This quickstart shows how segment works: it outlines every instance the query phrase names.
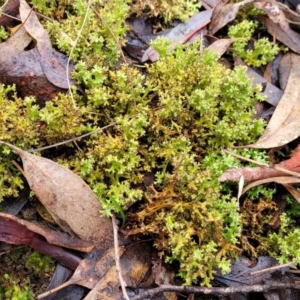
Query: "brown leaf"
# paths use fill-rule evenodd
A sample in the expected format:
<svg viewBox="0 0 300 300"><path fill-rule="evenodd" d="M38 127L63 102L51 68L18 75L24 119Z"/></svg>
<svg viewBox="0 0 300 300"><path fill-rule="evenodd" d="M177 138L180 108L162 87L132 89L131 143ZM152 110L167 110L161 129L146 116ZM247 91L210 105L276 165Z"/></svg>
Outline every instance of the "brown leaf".
<svg viewBox="0 0 300 300"><path fill-rule="evenodd" d="M23 26L17 28L15 34L10 37L7 41L0 44L0 50L1 54L0 59L0 82L6 84L15 84L17 89L18 95L23 98L26 96L35 96L39 105L43 106L46 101L51 99L56 96L60 92L65 92L66 90L59 88L48 81L42 69L40 55L36 47L28 51L22 50L27 47L32 40L32 39L28 34ZM63 60L63 57L57 52L54 53Z"/></svg>
<svg viewBox="0 0 300 300"><path fill-rule="evenodd" d="M0 25L6 28L11 28L15 26L15 25L19 23L16 19L12 18L13 17L17 17L17 16L19 12L19 4L20 6L19 0L9 0L5 2L5 3L1 8Z"/></svg>
<svg viewBox="0 0 300 300"><path fill-rule="evenodd" d="M258 257L257 265L253 266L253 262L247 258L242 256L237 261L233 261L231 267L231 274L222 275L219 270L215 276L218 281L228 286L238 286L244 283L244 284L249 285L262 283L264 279L265 280L271 276L271 274L275 270L271 270L268 272L259 273L254 276L251 273L266 269L266 268L270 268L278 265L278 261L276 259L266 256L262 256Z"/></svg>
<svg viewBox="0 0 300 300"><path fill-rule="evenodd" d="M37 42L37 48L39 52L41 60L41 66L44 73L49 81L56 86L65 89L69 89L69 83L67 79L66 72L66 66L57 56L52 48L51 42L47 32L40 23L37 17L25 0L20 0L20 16L26 30ZM74 80L70 84L74 84Z"/></svg>
<svg viewBox="0 0 300 300"><path fill-rule="evenodd" d="M287 85L283 95L264 133L256 143L247 146L253 148L275 148L284 145L297 138L300 134L300 128L298 124L300 113L300 94L298 88L294 88L300 85L300 73L299 69L300 63L300 56L292 53L288 53L282 58L280 65L284 64L288 60L291 66Z"/></svg>
<svg viewBox="0 0 300 300"><path fill-rule="evenodd" d="M93 243L98 250L108 250L113 243L112 225L109 218L100 217L101 206L99 201L96 196L87 184L78 176L69 170L50 160L45 158L36 156L5 142L1 142L9 147L19 154L22 160L25 175L30 187L49 212L60 227L71 234L75 234L82 239Z"/></svg>
<svg viewBox="0 0 300 300"><path fill-rule="evenodd" d="M217 53L220 57L227 51L229 46L231 45L234 40L235 39L219 39L217 40L211 44L208 48L209 49L214 52Z"/></svg>
<svg viewBox="0 0 300 300"><path fill-rule="evenodd" d="M137 288L145 278L149 271L151 266L151 261L152 249L151 245L143 243L131 245L127 248L120 261L121 265L121 269L124 280L128 287ZM85 300L103 299L98 295L108 295L114 299L121 299L119 286L120 286L118 277L115 265L113 265L103 277L99 281L92 291L86 296Z"/></svg>
<svg viewBox="0 0 300 300"><path fill-rule="evenodd" d="M104 255L100 260L96 261L95 257L85 259L81 261L71 278L67 281L59 286L40 295L39 295L38 299L41 299L49 295L57 292L62 289L75 284L85 287L89 289L93 289L99 281L115 264L114 248L110 248ZM124 252L126 247L119 247L120 257Z"/></svg>
<svg viewBox="0 0 300 300"><path fill-rule="evenodd" d="M209 27L209 34L212 35L222 28L230 22L234 20L238 11L240 7L246 4L254 2L254 0L245 0L241 2L237 3L228 3L228 0L224 0L226 1L221 1L215 6L211 20L211 23Z"/></svg>
<svg viewBox="0 0 300 300"><path fill-rule="evenodd" d="M266 26L268 32L278 40L288 47L290 49L296 53L300 54L300 35L294 31L290 29L288 23L286 27L283 23L281 26L265 16L258 16L258 20L264 25Z"/></svg>
<svg viewBox="0 0 300 300"><path fill-rule="evenodd" d="M297 173L300 173L300 144L294 151L291 158L273 166L268 167L264 166L251 168L250 167L240 168L235 168L229 169L222 174L219 178L219 182L230 181L239 181L240 177L243 175L245 182L251 182L270 178L284 176L288 175L280 170L283 169Z"/></svg>
<svg viewBox="0 0 300 300"><path fill-rule="evenodd" d="M38 251L59 261L63 265L71 269L76 269L81 260L80 258L69 251L61 247L64 247L74 249L81 251L91 251L92 245L77 239L72 239L67 235L59 232L55 232L51 230L42 228L34 224L17 218L17 217L4 213L0 213L0 241L12 244L19 244L26 245Z"/></svg>

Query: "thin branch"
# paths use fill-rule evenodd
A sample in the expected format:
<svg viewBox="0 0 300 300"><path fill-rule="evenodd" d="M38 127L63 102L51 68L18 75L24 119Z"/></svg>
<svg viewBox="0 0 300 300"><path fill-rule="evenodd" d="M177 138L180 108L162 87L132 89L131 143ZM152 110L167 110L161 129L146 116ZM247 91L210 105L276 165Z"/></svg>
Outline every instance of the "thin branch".
<svg viewBox="0 0 300 300"><path fill-rule="evenodd" d="M116 219L114 213L112 216L112 220L114 239L114 243L115 257L116 269L118 274L119 280L121 287L124 299L126 300L130 300L127 294L126 289L126 284L123 278L122 273L120 261L119 249L118 236L118 227L116 223Z"/></svg>
<svg viewBox="0 0 300 300"><path fill-rule="evenodd" d="M47 146L35 149L30 149L25 151L30 152L34 152L41 151L56 147L67 144L68 143L76 141L89 136L93 134L104 130L117 124L116 123L116 122L110 124L100 128L98 128L90 132L74 138L61 142Z"/></svg>
<svg viewBox="0 0 300 300"><path fill-rule="evenodd" d="M258 274L264 273L276 270L281 269L288 267L294 267L294 263L293 262L289 262L289 263L279 265L268 268L263 269L258 271L251 272L250 275L252 276Z"/></svg>
<svg viewBox="0 0 300 300"><path fill-rule="evenodd" d="M144 292L132 298L131 300L140 300L148 298L152 299L155 295L165 292L174 292L192 294L203 294L226 295L238 293L263 292L268 292L269 290L282 288L287 289L300 289L300 285L295 281L294 283L272 282L269 284L245 285L243 285L232 287L211 287L213 288L190 286L180 286L166 285L162 285L158 287Z"/></svg>

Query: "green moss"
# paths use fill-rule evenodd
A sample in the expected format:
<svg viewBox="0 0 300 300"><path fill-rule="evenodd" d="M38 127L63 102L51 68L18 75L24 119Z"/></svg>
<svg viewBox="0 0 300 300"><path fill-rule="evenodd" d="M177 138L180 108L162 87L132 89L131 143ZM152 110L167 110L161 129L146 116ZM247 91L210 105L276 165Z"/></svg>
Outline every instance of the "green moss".
<svg viewBox="0 0 300 300"><path fill-rule="evenodd" d="M31 253L29 257L27 258L26 267L33 272L37 274L42 274L55 271L54 270L54 261L50 258L39 253L39 252L33 251L35 252Z"/></svg>
<svg viewBox="0 0 300 300"><path fill-rule="evenodd" d="M146 65L143 72L125 63L118 67L115 63L119 60L126 30L125 20L133 7L129 2L109 0L93 4L88 14L87 23L72 54L72 59L77 65L72 77L84 88L85 96L74 90L75 107L68 95L60 95L41 109L35 105L34 99L28 98L23 101L13 93L12 100L7 97L10 89L0 88L0 117L4 125L0 130L0 138L24 149L39 147L73 137L110 124L115 124L99 134L86 138L80 146L82 151L73 150L74 154L59 161L86 180L98 197L103 206L102 214L109 216L116 211L121 213L139 200L138 211L128 217L129 234L152 234L157 248L167 261L176 260L180 262L180 274L188 285L200 280L209 286L216 267L221 268L225 272L229 272L229 259L242 251L240 241L243 222L237 202L229 185L218 184L218 176L229 167L236 166L237 162L221 152L221 148L252 143L261 135L264 129L264 121L252 119L254 104L262 99L259 86L254 88L243 67L228 70L218 62L218 56L207 50L202 51L199 43L187 46L179 45L170 47L170 42L165 39L156 40L152 45L160 54L160 59L154 64ZM56 47L69 54L80 30L87 7L86 1L76 0L72 4L61 1L39 2L37 8L42 12L47 13L46 7L50 7L49 14L57 13L54 17L56 21L43 21ZM10 160L16 157L7 147L1 147L0 169L1 183L0 196L16 195L24 182ZM154 182L143 186L144 175L150 172L154 177ZM254 158L260 155L258 150L250 150L249 155ZM274 244L280 245L279 240L273 239Z"/></svg>
<svg viewBox="0 0 300 300"><path fill-rule="evenodd" d="M265 65L269 62L273 60L280 50L280 47L276 44L271 43L267 38L260 38L254 42L250 50L251 46L247 48L248 43L252 37L255 30L258 26L257 22L246 20L244 20L237 24L229 27L228 34L230 38L242 38L240 40L233 42L234 54L244 60L245 60L246 64L250 66L261 67L259 66Z"/></svg>
<svg viewBox="0 0 300 300"><path fill-rule="evenodd" d="M196 13L200 7L199 1L189 0L170 0L162 1L158 0L150 1L137 0L133 0L131 7L131 12L139 15L143 12L147 14L150 17L162 17L165 22L169 22L175 19L179 19L185 22L188 18Z"/></svg>
<svg viewBox="0 0 300 300"><path fill-rule="evenodd" d="M34 295L30 289L30 283L29 279L27 279L21 283L21 280L12 278L9 274L5 274L1 279L0 277L0 299L7 300L31 300L35 299Z"/></svg>

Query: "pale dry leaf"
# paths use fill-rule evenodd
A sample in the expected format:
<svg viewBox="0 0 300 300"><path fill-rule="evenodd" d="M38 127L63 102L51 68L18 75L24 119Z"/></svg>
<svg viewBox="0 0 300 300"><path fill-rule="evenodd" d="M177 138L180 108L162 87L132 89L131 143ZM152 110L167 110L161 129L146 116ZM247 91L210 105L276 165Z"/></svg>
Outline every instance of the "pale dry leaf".
<svg viewBox="0 0 300 300"><path fill-rule="evenodd" d="M209 49L214 52L218 54L220 57L227 51L229 46L231 45L234 40L234 39L229 38L231 39L219 39L212 43L208 48Z"/></svg>
<svg viewBox="0 0 300 300"><path fill-rule="evenodd" d="M288 183L286 183L282 185L288 190L288 192L298 201L296 202L300 203L300 193L295 187Z"/></svg>
<svg viewBox="0 0 300 300"><path fill-rule="evenodd" d="M19 148L7 143L0 141L1 144L5 144L16 152L21 157L25 175L30 187L38 198L47 209L53 218L62 229L71 234L75 234L82 239L93 243L98 250L108 250L113 244L113 233L111 219L100 216L101 206L99 201L96 196L87 184L76 174L64 167L48 159L31 154Z"/></svg>
<svg viewBox="0 0 300 300"><path fill-rule="evenodd" d="M300 178L296 178L291 176L281 176L279 177L273 177L256 181L249 184L243 189L242 194L246 193L247 191L256 186L268 183L275 182L284 185L294 183L300 183Z"/></svg>
<svg viewBox="0 0 300 300"><path fill-rule="evenodd" d="M286 88L282 97L264 133L257 142L247 146L253 148L265 148L263 149L279 147L288 143L299 137L300 133L299 121L300 113L300 92L298 88L300 81L300 56L289 52L282 60L280 64L284 63L285 59L291 60L292 64Z"/></svg>

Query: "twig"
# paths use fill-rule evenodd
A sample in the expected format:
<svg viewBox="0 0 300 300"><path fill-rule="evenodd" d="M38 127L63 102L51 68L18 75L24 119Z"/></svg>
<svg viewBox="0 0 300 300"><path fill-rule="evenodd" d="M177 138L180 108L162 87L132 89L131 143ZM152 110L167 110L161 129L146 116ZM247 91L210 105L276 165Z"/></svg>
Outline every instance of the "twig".
<svg viewBox="0 0 300 300"><path fill-rule="evenodd" d="M300 174L299 173L288 170L275 165L269 165L266 163L256 161L242 156L234 153L224 149L222 150L227 154L231 155L242 160L250 162L255 164L261 166L274 169L293 176L298 177L300 178Z"/></svg>
<svg viewBox="0 0 300 300"><path fill-rule="evenodd" d="M251 272L250 274L251 276L254 275L272 271L288 267L293 267L294 265L294 263L292 262L288 263L275 266L268 268L263 269L258 271Z"/></svg>
<svg viewBox="0 0 300 300"><path fill-rule="evenodd" d="M120 257L119 252L118 233L118 227L116 223L116 219L114 213L112 216L112 221L114 237L114 243L115 257L116 269L118 274L119 280L121 287L124 299L126 300L130 300L127 294L126 289L126 284L123 278L121 270Z"/></svg>
<svg viewBox="0 0 300 300"><path fill-rule="evenodd" d="M91 4L91 0L88 0L87 6L83 22L81 27L79 31L73 46L72 46L68 59L66 69L66 74L68 85L69 91L73 104L75 108L77 107L75 101L72 90L70 84L69 71L69 67L72 55L76 46L81 35L84 27L87 20L88 13L90 9Z"/></svg>
<svg viewBox="0 0 300 300"><path fill-rule="evenodd" d="M294 283L272 282L269 284L245 285L236 286L228 287L211 287L213 288L190 286L180 286L166 285L162 285L158 287L144 292L132 298L131 300L140 300L148 298L152 299L156 295L167 291L172 292L177 292L191 294L191 293L196 294L202 294L227 295L237 293L263 292L265 292L274 289L283 288L288 289L286 288L293 289L300 289L300 285L295 281Z"/></svg>
<svg viewBox="0 0 300 300"><path fill-rule="evenodd" d="M56 147L72 142L76 141L91 135L98 132L103 131L103 130L113 126L116 125L116 122L110 124L100 128L98 128L90 132L74 138L61 142L47 146L35 149L30 149L25 151L30 152L34 152L41 151Z"/></svg>

